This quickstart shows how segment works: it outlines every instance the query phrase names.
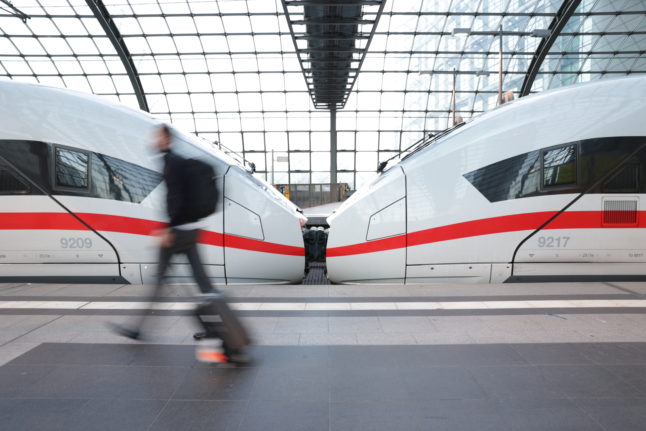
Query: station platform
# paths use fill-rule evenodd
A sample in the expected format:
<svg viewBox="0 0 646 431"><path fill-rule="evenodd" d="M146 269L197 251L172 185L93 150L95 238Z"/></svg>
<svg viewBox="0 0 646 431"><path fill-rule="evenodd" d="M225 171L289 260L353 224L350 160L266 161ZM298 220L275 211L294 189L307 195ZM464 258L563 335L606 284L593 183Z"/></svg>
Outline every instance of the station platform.
<svg viewBox="0 0 646 431"><path fill-rule="evenodd" d="M233 286L223 288L252 334L255 344L249 349L254 361L245 367L225 368L196 362L192 335L197 329L191 316L193 286L172 286L156 305L144 342L121 338L110 331L109 323L127 324L146 308L146 286L0 284L0 428L10 430L542 430L643 430L646 422L646 283L552 283L548 284L377 286L303 285L293 286Z"/></svg>
<svg viewBox="0 0 646 431"><path fill-rule="evenodd" d="M318 226L327 225L326 219L334 213L344 202L333 202L335 203L330 203L313 207L305 208L303 209L303 213L308 219L308 225L316 225Z"/></svg>

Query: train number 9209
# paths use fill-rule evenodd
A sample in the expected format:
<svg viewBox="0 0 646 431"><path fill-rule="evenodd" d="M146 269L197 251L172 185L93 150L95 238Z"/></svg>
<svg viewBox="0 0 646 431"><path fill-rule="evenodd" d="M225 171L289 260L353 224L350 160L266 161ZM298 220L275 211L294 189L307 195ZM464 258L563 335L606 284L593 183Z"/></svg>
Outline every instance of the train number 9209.
<svg viewBox="0 0 646 431"><path fill-rule="evenodd" d="M543 248L566 248L571 237L567 236L543 236L538 238L538 247Z"/></svg>
<svg viewBox="0 0 646 431"><path fill-rule="evenodd" d="M91 238L75 237L71 237L67 238L63 237L64 238L60 238L60 247L66 249L83 249L92 248L93 243Z"/></svg>

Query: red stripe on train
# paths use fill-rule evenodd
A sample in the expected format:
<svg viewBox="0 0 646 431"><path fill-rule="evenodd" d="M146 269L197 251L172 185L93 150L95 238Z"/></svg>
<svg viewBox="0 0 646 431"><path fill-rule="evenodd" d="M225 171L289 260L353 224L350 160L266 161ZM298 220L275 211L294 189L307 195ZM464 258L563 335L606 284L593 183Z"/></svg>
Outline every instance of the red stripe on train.
<svg viewBox="0 0 646 431"><path fill-rule="evenodd" d="M90 230L72 215L68 213L0 213L0 230ZM267 253L296 256L305 256L305 248L268 242L210 231L203 230L198 241L204 244ZM140 235L153 235L155 231L164 227L166 223L150 220L121 216L90 213L78 213L77 215L95 230Z"/></svg>
<svg viewBox="0 0 646 431"><path fill-rule="evenodd" d="M326 253L326 257L336 257L392 250L407 247L478 236L528 230L535 230L556 213L555 211L502 216L476 220L438 227L382 239L352 245L328 248ZM572 211L561 214L544 229L548 230L557 229L612 228L646 228L646 211L638 211L638 225L603 225L603 211Z"/></svg>
<svg viewBox="0 0 646 431"><path fill-rule="evenodd" d="M52 230L87 230L89 229L74 217L68 213L0 213L0 229L5 230L29 230L33 229Z"/></svg>

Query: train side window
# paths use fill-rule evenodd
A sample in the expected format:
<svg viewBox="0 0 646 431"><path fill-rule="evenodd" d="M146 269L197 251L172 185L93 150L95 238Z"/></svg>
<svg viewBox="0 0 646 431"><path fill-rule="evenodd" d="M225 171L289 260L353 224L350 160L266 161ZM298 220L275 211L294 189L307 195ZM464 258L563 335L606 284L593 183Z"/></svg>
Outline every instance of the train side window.
<svg viewBox="0 0 646 431"><path fill-rule="evenodd" d="M59 147L55 147L55 186L61 188L69 188L79 190L88 189L89 185L89 154L85 152Z"/></svg>
<svg viewBox="0 0 646 431"><path fill-rule="evenodd" d="M615 175L603 184L602 189L603 193L637 193L639 190L640 178L640 165L637 163L629 163Z"/></svg>
<svg viewBox="0 0 646 431"><path fill-rule="evenodd" d="M495 163L465 174L464 177L481 193L491 202L495 202L532 196L539 193L540 179L540 151L532 151L532 152L519 155Z"/></svg>
<svg viewBox="0 0 646 431"><path fill-rule="evenodd" d="M136 203L143 201L161 182L162 178L161 174L147 168L125 161L101 154L93 153L92 158L92 192L99 197L103 198Z"/></svg>
<svg viewBox="0 0 646 431"><path fill-rule="evenodd" d="M574 144L550 149L544 150L542 155L543 173L543 188L559 187L573 185L577 185L577 145Z"/></svg>
<svg viewBox="0 0 646 431"><path fill-rule="evenodd" d="M25 194L29 193L29 187L11 172L1 166L0 167L0 195L17 194Z"/></svg>

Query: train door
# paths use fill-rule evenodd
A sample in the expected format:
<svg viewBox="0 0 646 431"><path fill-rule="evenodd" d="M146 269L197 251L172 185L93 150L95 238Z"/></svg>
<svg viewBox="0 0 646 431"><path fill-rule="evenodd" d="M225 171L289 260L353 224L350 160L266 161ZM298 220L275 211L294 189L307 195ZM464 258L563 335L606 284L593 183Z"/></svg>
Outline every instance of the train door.
<svg viewBox="0 0 646 431"><path fill-rule="evenodd" d="M111 244L54 198L41 183L47 183L41 168L47 165L40 162L47 159L47 145L42 143L17 141L2 141L3 156L14 156L11 161L6 157L0 156L0 280L7 281L37 280L48 281L121 281L118 255ZM68 153L71 158L62 166L69 169L56 177L61 181L70 181L71 186L82 186L87 179L87 170L83 171L83 165L88 159L81 153L79 159ZM16 165L25 168L20 170Z"/></svg>
<svg viewBox="0 0 646 431"><path fill-rule="evenodd" d="M582 142L568 157L554 160L550 149L543 151L542 184L544 192L565 190L569 187L578 192L572 195L567 205L547 218L541 227L530 233L518 246L514 254L512 280L567 279L638 279L646 276L646 221L643 216L644 163L646 155L640 140L635 138L616 138L612 140L599 139L594 142Z"/></svg>

